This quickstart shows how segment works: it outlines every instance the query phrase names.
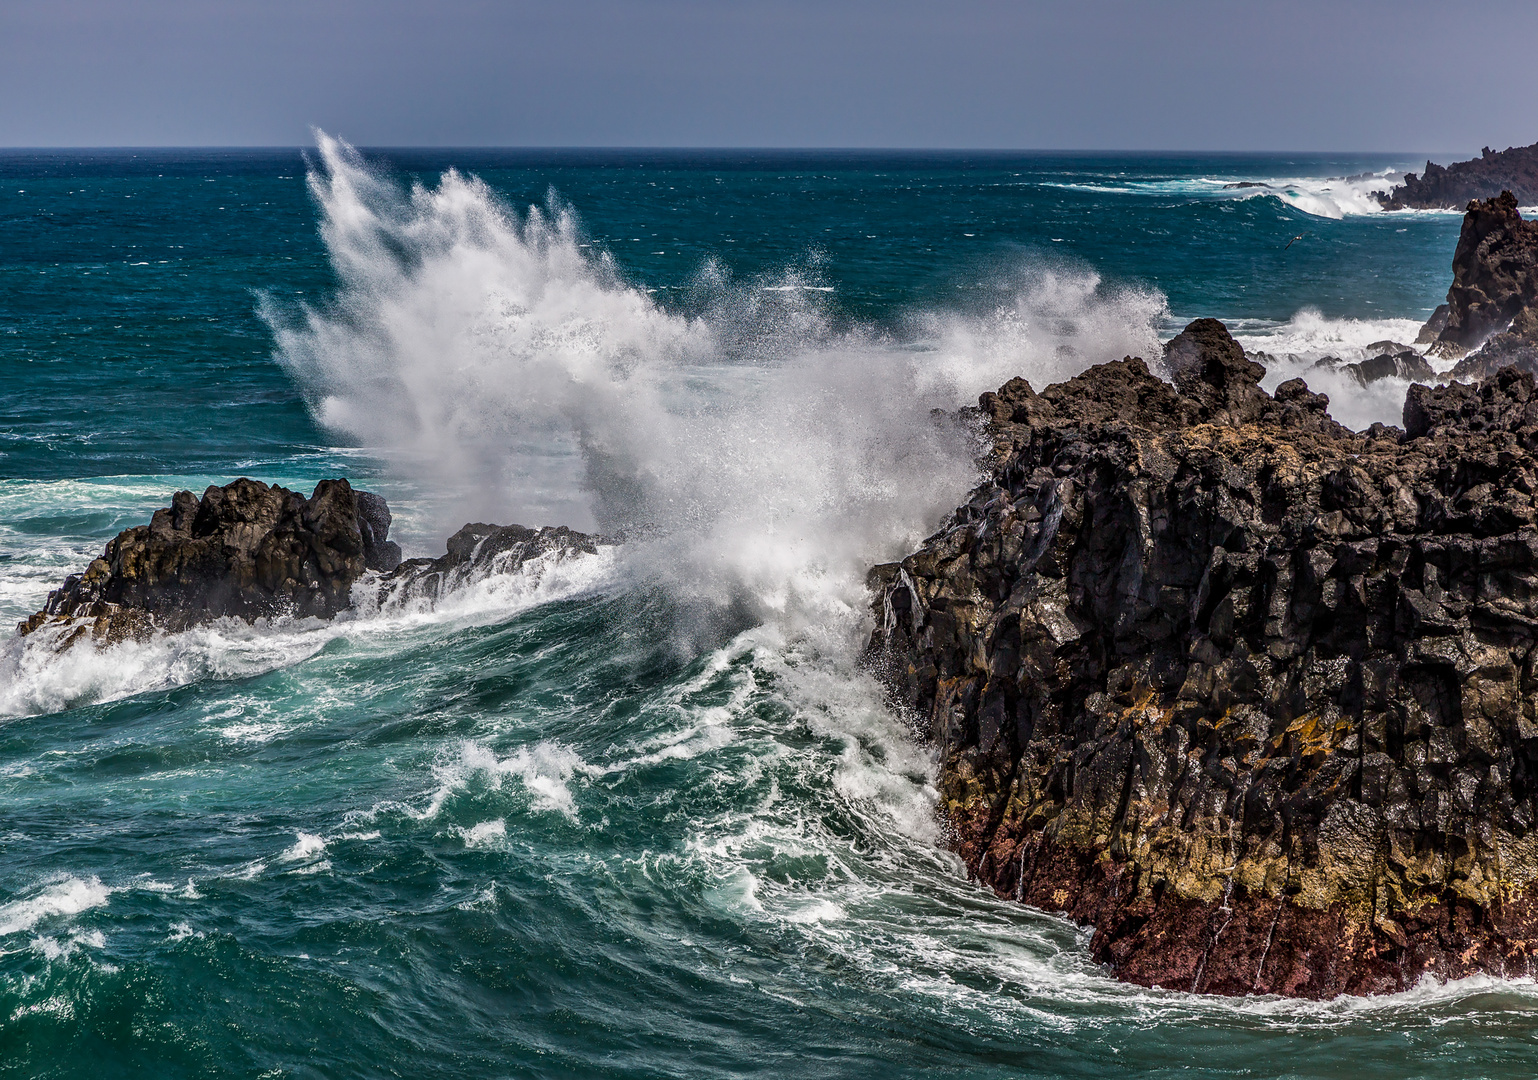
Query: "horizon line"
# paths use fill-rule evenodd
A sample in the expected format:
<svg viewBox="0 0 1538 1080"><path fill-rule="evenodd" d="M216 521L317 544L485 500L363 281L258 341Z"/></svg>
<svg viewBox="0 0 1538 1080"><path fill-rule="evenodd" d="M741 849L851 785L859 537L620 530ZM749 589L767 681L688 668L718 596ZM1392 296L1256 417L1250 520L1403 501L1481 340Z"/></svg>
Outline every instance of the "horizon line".
<svg viewBox="0 0 1538 1080"><path fill-rule="evenodd" d="M1092 147L996 147L855 146L727 145L637 144L430 144L352 143L360 151L462 152L467 151L532 152L619 152L732 153L965 154L1110 154L1143 155L1274 156L1348 154L1380 156L1446 156L1464 151L1329 149L1225 149ZM0 146L0 154L204 151L303 151L315 148L313 143L283 144L163 144Z"/></svg>

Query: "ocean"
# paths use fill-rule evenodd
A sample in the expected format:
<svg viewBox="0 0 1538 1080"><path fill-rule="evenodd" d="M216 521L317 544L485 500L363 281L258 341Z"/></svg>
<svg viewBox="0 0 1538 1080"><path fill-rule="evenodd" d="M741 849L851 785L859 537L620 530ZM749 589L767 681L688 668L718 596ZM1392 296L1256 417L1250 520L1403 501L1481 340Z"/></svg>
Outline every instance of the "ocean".
<svg viewBox="0 0 1538 1080"><path fill-rule="evenodd" d="M1302 374L1351 427L1398 420L1404 382L1355 387L1313 362L1413 336L1447 289L1459 214L1377 211L1369 196L1419 159L1387 156L605 151L354 150L323 135L306 150L0 152L0 622L8 628L172 493L247 476L300 489L337 475L388 498L407 555L435 555L464 521L566 525L625 538L591 557L539 561L428 603L380 603L365 586L343 618L219 624L177 635L57 654L0 630L0 1075L23 1077L1220 1077L1527 1077L1538 1060L1538 987L1525 978L1428 982L1403 995L1322 1002L1214 998L1122 985L1090 961L1080 928L980 890L945 847L932 760L856 661L870 630L864 572L915 547L976 479L974 431L947 416L1017 374L1039 388L1099 361L1155 353L1190 318L1214 315L1272 361L1265 386Z"/></svg>

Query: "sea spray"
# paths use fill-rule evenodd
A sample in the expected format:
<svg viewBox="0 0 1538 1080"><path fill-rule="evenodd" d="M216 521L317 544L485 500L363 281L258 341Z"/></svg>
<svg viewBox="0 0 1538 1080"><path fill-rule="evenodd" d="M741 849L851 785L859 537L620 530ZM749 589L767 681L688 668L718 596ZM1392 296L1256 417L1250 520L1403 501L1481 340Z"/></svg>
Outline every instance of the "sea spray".
<svg viewBox="0 0 1538 1080"><path fill-rule="evenodd" d="M459 515L645 534L626 554L641 577L666 579L678 594L712 604L746 604L752 620L778 619L804 633L859 637L865 568L910 546L936 524L975 480L976 432L948 415L1016 373L1046 383L1129 353L1156 354L1164 298L1149 290L1105 289L1092 271L1031 273L1016 293L980 317L916 314L910 339L863 325L836 326L817 283L793 269L777 281L735 285L708 262L697 277L693 315L667 310L620 277L611 258L586 242L573 213L555 199L518 215L475 178L445 172L435 188L397 186L337 139L320 136L320 166L309 178L341 289L330 303L291 312L267 303L282 362L305 389L318 420L338 433L383 450L449 492L444 529Z"/></svg>

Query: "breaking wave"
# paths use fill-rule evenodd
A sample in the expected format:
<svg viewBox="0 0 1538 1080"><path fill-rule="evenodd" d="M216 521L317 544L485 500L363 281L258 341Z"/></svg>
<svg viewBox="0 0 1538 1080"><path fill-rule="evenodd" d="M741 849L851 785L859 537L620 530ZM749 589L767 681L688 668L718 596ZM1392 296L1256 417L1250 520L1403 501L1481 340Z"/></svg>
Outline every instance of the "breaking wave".
<svg viewBox="0 0 1538 1080"><path fill-rule="evenodd" d="M610 257L586 243L575 215L556 200L518 213L475 178L448 171L435 187L401 188L336 139L320 136L320 168L309 178L341 289L332 303L295 312L266 304L282 362L304 388L317 419L339 435L377 448L442 494L442 527L470 518L645 533L652 541L626 547L639 572L671 578L674 588L723 605L744 605L754 620L783 618L809 632L832 622L845 637L862 618L865 568L914 544L952 508L975 479L973 433L932 413L965 404L1017 373L1045 383L1128 353L1154 354L1166 303L1156 291L1108 288L1092 271L1040 270L1004 301L983 315L919 314L906 337L870 326L838 327L826 300L796 270L750 288L736 288L710 264L700 268L690 311L668 310L622 277Z"/></svg>

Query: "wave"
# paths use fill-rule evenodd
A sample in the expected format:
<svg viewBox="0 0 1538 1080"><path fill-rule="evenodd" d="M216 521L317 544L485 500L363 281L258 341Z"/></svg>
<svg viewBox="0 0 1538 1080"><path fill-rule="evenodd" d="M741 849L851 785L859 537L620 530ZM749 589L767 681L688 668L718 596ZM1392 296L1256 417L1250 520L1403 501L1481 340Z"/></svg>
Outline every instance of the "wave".
<svg viewBox="0 0 1538 1080"><path fill-rule="evenodd" d="M1019 374L1046 383L1128 353L1152 354L1166 303L1157 291L1107 288L1092 271L1042 269L1026 275L994 309L978 316L919 314L906 338L866 326L837 329L820 284L796 269L738 286L714 264L699 269L688 315L667 309L622 277L612 259L586 242L574 213L554 199L519 214L477 179L449 171L435 187L399 187L338 140L320 135L320 167L309 178L340 289L332 304L295 310L264 304L282 363L303 388L319 422L345 438L381 448L447 493L444 529L467 517L617 531L642 527L655 539L624 554L637 579L666 579L677 592L796 625L809 634L832 624L848 638L863 619L865 568L909 547L931 529L976 479L972 432L934 417Z"/></svg>
<svg viewBox="0 0 1538 1080"><path fill-rule="evenodd" d="M1403 181L1404 172L1396 168L1350 176L1330 177L1290 177L1208 176L1120 182L1105 180L1099 182L1051 183L1042 186L1099 193L1181 198L1204 201L1240 201L1270 197L1311 216L1333 219L1386 213L1376 198L1376 193L1386 192ZM1462 214L1461 209L1392 211L1396 214Z"/></svg>
<svg viewBox="0 0 1538 1080"><path fill-rule="evenodd" d="M1329 366L1315 366L1328 356L1352 363L1369 358L1369 346L1387 340L1420 351L1413 343L1423 324L1419 320L1396 318L1377 319L1329 318L1314 309L1304 309L1285 321L1234 319L1227 323L1234 336L1249 354L1263 353L1268 372L1261 385L1270 392L1289 378L1302 378L1312 391L1330 396L1329 415L1346 426L1359 431L1376 422L1399 426L1410 381L1393 377L1377 380L1364 387L1348 374ZM1450 370L1453 361L1431 360L1434 369Z"/></svg>

